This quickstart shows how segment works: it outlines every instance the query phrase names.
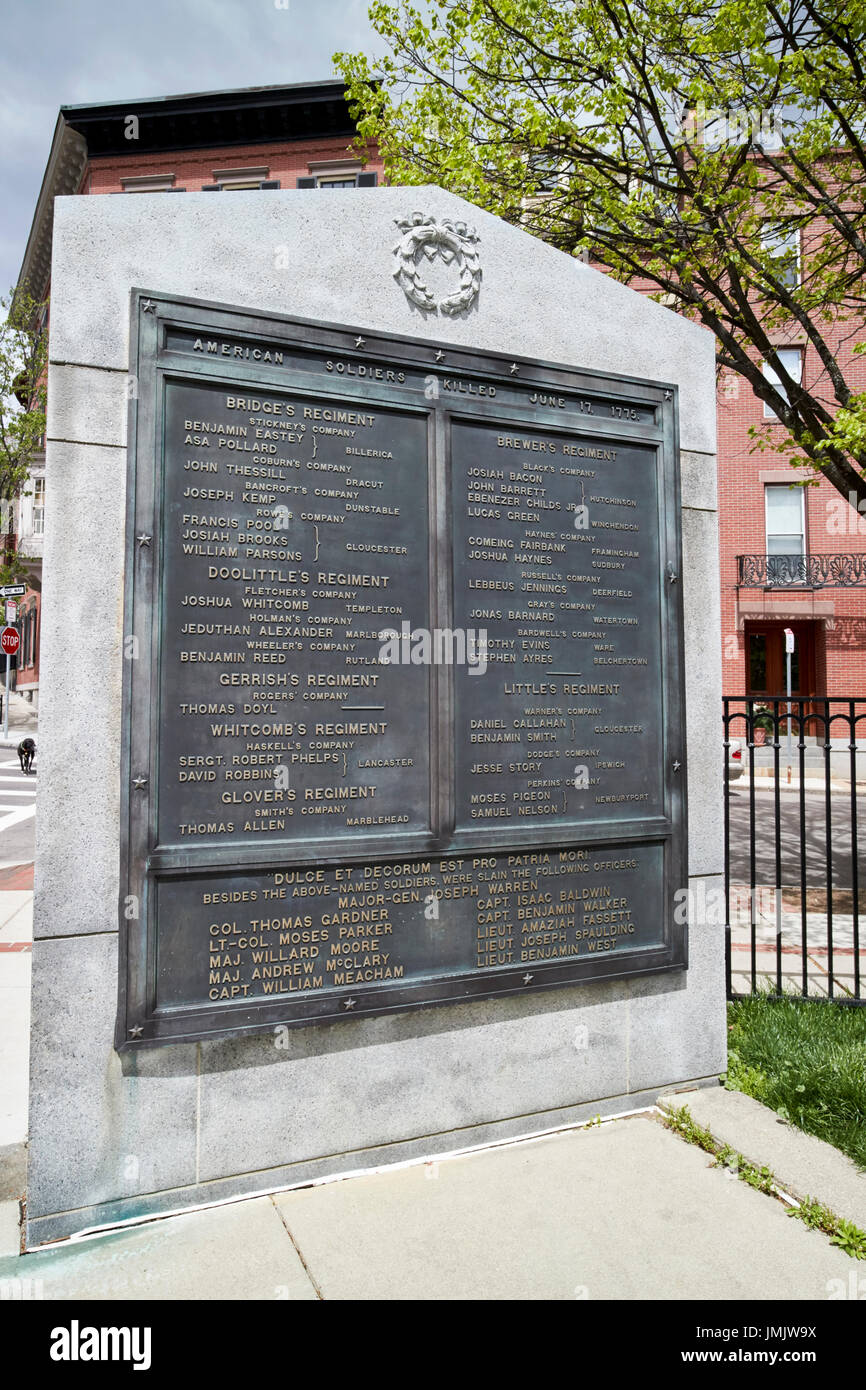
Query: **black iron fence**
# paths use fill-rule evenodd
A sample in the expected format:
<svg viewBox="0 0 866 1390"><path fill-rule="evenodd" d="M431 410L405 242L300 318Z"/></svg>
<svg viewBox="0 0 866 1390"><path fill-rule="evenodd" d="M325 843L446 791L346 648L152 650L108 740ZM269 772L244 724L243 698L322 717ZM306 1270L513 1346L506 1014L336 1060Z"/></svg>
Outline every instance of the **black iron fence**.
<svg viewBox="0 0 866 1390"><path fill-rule="evenodd" d="M866 829L866 698L724 698L724 885L727 997L739 999L759 990L866 1005L861 986L860 914L866 907L866 871L858 838L861 825Z"/></svg>

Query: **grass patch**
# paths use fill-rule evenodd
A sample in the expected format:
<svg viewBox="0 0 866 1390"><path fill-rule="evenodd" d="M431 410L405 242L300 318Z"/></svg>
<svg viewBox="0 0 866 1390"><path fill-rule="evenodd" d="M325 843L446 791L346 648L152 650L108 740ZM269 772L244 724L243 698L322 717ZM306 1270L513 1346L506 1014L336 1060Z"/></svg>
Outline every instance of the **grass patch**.
<svg viewBox="0 0 866 1390"><path fill-rule="evenodd" d="M728 1004L729 1040L729 1064L724 1086L755 1098L801 1130L828 1142L849 1156L861 1170L866 1171L866 1009L789 999L774 1001L759 995Z"/></svg>

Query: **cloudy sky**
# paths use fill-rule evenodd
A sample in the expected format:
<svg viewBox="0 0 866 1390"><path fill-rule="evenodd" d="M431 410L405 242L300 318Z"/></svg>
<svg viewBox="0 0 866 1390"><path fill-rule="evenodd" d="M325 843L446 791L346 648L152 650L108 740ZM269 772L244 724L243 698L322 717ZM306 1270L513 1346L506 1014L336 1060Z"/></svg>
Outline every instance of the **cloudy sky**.
<svg viewBox="0 0 866 1390"><path fill-rule="evenodd" d="M0 221L0 295L16 281L60 106L238 87L323 80L334 76L330 55L339 50L373 49L375 40L367 18L367 0L288 0L288 8L278 8L274 0L38 0L0 0L0 100L2 217Z"/></svg>

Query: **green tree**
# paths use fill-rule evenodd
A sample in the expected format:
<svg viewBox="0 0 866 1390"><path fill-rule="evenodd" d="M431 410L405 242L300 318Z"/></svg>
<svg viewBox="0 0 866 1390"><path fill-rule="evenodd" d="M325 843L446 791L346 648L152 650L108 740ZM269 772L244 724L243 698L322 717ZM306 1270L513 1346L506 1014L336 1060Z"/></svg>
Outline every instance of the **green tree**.
<svg viewBox="0 0 866 1390"><path fill-rule="evenodd" d="M19 288L0 300L0 308L4 316L0 326L0 501L7 503L8 521L0 555L0 583L14 582L24 577L26 571L16 549L12 505L25 489L34 455L43 447L45 420L46 334L43 330L43 306L24 289Z"/></svg>
<svg viewBox="0 0 866 1390"><path fill-rule="evenodd" d="M714 331L720 370L743 377L782 422L754 430L755 446L785 452L811 483L822 473L850 502L866 504L866 395L852 386L852 344L866 322L866 0L429 0L422 8L408 0L373 0L369 18L388 49L383 58L335 54L359 124L360 139L378 141L389 178L396 183L437 183L574 254L589 252L624 283L638 278L656 297ZM775 349L785 342L814 348L801 382L792 378Z"/></svg>

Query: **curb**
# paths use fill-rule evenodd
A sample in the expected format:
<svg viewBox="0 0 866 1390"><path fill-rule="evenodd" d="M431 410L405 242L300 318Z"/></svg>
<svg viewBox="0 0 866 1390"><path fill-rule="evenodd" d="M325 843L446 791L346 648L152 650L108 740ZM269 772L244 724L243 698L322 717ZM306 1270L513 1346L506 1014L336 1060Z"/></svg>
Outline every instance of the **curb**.
<svg viewBox="0 0 866 1390"><path fill-rule="evenodd" d="M756 774L754 781L755 790L773 790L776 786L775 776ZM819 777L811 778L807 777L802 784L803 788L807 791L813 790L824 791L826 787L824 779ZM851 781L844 781L837 778L831 778L829 785L831 791L842 792L850 794L851 788ZM801 786L799 778L793 778L789 784L784 778L779 781L780 789L799 790ZM751 784L751 779L746 775L730 783L731 788L741 783L745 789ZM858 781L855 785L858 794L866 790L866 783Z"/></svg>
<svg viewBox="0 0 866 1390"><path fill-rule="evenodd" d="M671 1092L660 1094L657 1104L667 1114L686 1105L695 1123L708 1130L719 1144L728 1144L756 1167L768 1167L782 1189L801 1202L809 1198L816 1200L840 1217L852 1222L862 1230L866 1228L866 1177L847 1156L826 1142L797 1129L761 1103L746 1095L721 1088Z"/></svg>

